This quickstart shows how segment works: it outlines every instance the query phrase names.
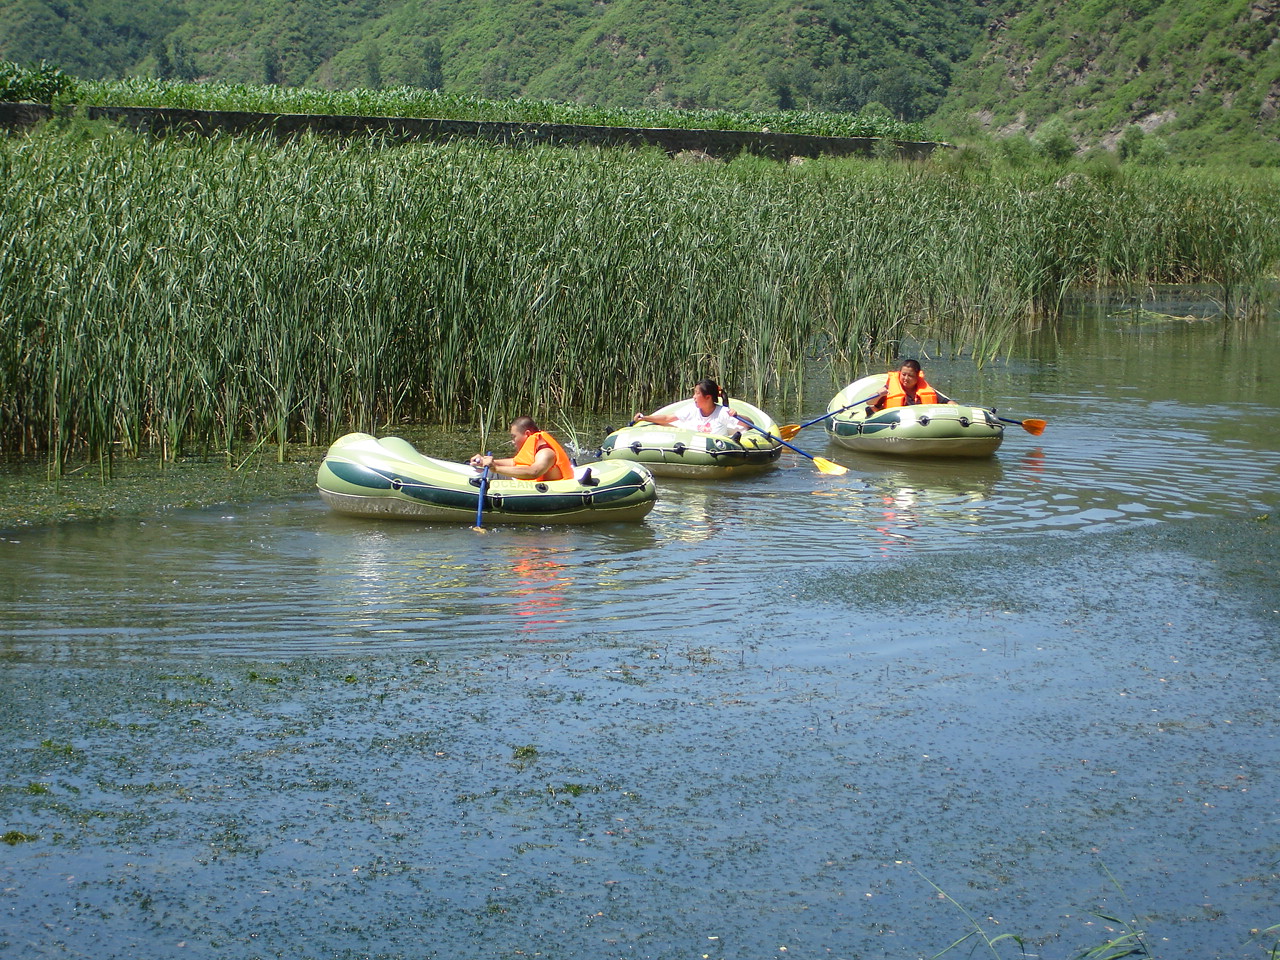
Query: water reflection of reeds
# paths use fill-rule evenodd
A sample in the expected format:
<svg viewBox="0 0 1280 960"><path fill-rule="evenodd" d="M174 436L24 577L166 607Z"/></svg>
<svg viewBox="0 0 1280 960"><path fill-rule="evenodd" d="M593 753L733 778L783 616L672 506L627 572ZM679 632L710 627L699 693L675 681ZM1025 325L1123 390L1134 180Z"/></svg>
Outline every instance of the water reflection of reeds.
<svg viewBox="0 0 1280 960"><path fill-rule="evenodd" d="M242 454L267 442L323 442L348 429L377 430L408 422L498 421L518 411L549 417L566 408L636 408L683 392L696 376L713 373L750 398L795 396L813 358L849 372L869 354L889 354L903 337L924 335L982 358L1004 353L1029 318L1055 312L1065 292L1082 282L1200 281L1220 285L1226 310L1249 312L1277 255L1275 178L1233 182L1192 173L1150 171L1107 178L968 178L938 169L826 162L790 168L756 160L686 167L657 154L498 148L467 144L394 147L313 140L143 139L118 133L87 137L47 132L0 140L0 322L0 450L43 453L59 471L68 457L145 451Z"/></svg>

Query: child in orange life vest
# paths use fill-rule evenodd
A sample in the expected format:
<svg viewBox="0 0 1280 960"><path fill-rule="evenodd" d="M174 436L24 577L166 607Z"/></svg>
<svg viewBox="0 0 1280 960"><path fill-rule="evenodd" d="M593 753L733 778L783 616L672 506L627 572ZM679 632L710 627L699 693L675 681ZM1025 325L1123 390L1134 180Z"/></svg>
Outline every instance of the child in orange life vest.
<svg viewBox="0 0 1280 960"><path fill-rule="evenodd" d="M873 412L880 409L921 404L954 404L956 403L929 385L922 375L920 364L911 358L902 362L898 371L887 374L886 387L868 401L868 410Z"/></svg>
<svg viewBox="0 0 1280 960"><path fill-rule="evenodd" d="M469 463L473 468L481 470L488 466L494 472L507 477L537 481L565 479L573 477L573 467L567 452L549 433L540 430L532 418L524 416L515 419L510 425L510 435L516 450L515 457L501 458L478 454L469 459Z"/></svg>

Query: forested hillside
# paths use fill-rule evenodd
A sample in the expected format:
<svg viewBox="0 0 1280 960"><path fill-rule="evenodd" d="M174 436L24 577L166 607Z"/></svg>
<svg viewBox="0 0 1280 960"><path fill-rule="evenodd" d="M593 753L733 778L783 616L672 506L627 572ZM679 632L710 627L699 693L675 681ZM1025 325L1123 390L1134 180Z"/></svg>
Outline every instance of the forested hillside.
<svg viewBox="0 0 1280 960"><path fill-rule="evenodd" d="M976 132L1040 134L1055 127L1083 151L1103 144L1135 155L1143 141L1180 160L1221 156L1252 163L1280 164L1280 0L909 0L723 0L714 4L659 0L181 0L0 0L0 58L31 65L42 58L80 77L154 76L331 88L414 86L493 98L520 97L589 103L605 107L792 108L855 112L876 101L904 120L928 120L941 135L959 138Z"/></svg>
<svg viewBox="0 0 1280 960"><path fill-rule="evenodd" d="M989 5L990 24L972 59L958 70L939 117L960 131L976 123L999 132L1034 130L1053 118L1061 119L1081 146L1116 144L1124 135L1131 150L1140 139L1133 127L1174 147L1176 155L1189 158L1219 156L1252 163L1280 164L1280 0L1135 0L1122 4L1101 0L1066 2L1005 0Z"/></svg>

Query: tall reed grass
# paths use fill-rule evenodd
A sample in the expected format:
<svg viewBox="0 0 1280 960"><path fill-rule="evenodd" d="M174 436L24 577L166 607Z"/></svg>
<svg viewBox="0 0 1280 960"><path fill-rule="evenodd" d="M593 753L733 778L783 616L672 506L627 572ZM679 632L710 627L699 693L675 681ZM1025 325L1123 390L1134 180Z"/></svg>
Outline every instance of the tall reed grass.
<svg viewBox="0 0 1280 960"><path fill-rule="evenodd" d="M1241 184L1185 173L1149 172L1107 180L960 176L932 166L821 160L792 168L750 158L727 164L678 164L655 152L503 148L475 143L385 146L373 142L172 137L157 141L121 132L84 136L74 127L0 139L0 449L47 455L56 471L73 455L236 453L273 441L321 443L348 429L383 431L405 421L496 422L523 411L552 419L568 408L633 409L667 399L708 373L755 400L798 394L805 365L819 358L842 380L869 357L887 358L908 334L986 358L1006 353L1023 325L1057 308L1066 289L1081 283L1204 281L1221 284L1241 310L1249 309L1280 257L1280 191L1274 178Z"/></svg>

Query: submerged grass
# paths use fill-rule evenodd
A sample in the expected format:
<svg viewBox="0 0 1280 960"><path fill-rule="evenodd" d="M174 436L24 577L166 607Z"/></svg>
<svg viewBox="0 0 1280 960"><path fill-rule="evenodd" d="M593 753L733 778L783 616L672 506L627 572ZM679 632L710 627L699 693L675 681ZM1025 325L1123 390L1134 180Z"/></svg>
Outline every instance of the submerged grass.
<svg viewBox="0 0 1280 960"><path fill-rule="evenodd" d="M1072 955L1072 960L1122 960L1153 957L1148 944L1147 935L1137 920L1128 920L1106 913L1094 912L1090 915L1105 923L1108 932L1115 934L1101 943L1080 950ZM917 874L937 892L938 897L955 907L964 917L970 930L933 956L930 960L937 960L965 944L970 944L969 956L978 950L998 960L1005 955L1004 946L1011 942L1017 946L1016 956L1027 957L1042 955L1027 953L1029 942L1022 936L1015 934L1001 934L993 936L971 912L935 883L917 870ZM1254 930L1247 944L1272 942L1267 954L1274 960L1280 955L1280 923L1261 930ZM1123 887L1104 863L1101 870L1122 900L1126 899Z"/></svg>
<svg viewBox="0 0 1280 960"><path fill-rule="evenodd" d="M89 457L110 477L118 455L222 455L232 465L270 441L283 461L288 443L322 444L348 429L378 431L412 422L483 423L491 431L519 411L552 421L562 409L636 409L683 392L696 377L714 374L741 397L798 395L806 362L830 362L835 379L851 376L870 357L885 359L909 336L988 359L1008 351L1020 330L1057 310L1066 291L1082 283L1204 282L1219 285L1231 312L1255 310L1280 258L1279 181L1260 174L1246 184L1190 172L1141 171L1103 178L1032 173L978 176L943 166L825 160L789 167L747 157L729 164L674 164L659 152L503 148L475 143L389 145L316 139L150 138L75 124L0 141L0 451L40 455L58 475L72 457Z"/></svg>

